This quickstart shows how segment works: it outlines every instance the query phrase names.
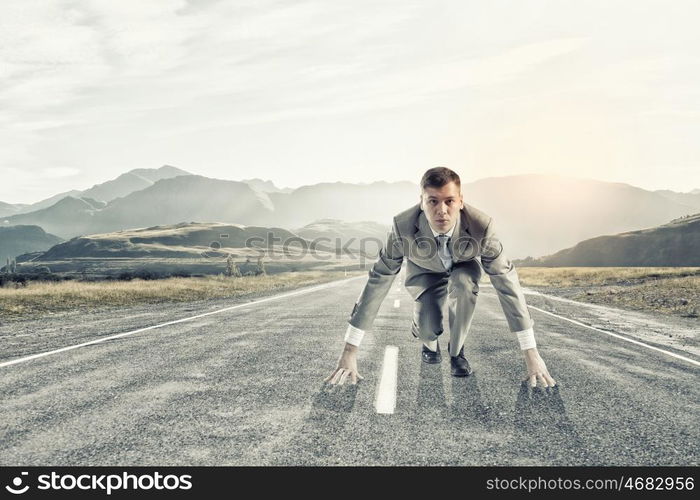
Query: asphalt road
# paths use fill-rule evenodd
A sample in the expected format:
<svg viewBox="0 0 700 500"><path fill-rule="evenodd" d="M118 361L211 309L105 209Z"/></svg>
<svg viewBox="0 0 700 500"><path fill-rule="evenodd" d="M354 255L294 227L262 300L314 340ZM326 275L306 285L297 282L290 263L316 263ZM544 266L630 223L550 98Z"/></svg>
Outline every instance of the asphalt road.
<svg viewBox="0 0 700 500"><path fill-rule="evenodd" d="M394 286L360 349L359 367L366 379L356 386L330 387L322 383L339 357L347 316L365 281L362 277L277 300L271 300L0 368L0 465L447 465L697 465L700 461L699 390L697 366L533 310L539 349L559 387L552 391L530 390L521 384L525 365L515 339L509 332L494 290L483 286L465 352L476 374L463 380L450 377L448 357L439 365L422 364L419 343L409 333L412 303L406 290ZM378 415L374 404L386 346L399 347L395 413Z"/></svg>

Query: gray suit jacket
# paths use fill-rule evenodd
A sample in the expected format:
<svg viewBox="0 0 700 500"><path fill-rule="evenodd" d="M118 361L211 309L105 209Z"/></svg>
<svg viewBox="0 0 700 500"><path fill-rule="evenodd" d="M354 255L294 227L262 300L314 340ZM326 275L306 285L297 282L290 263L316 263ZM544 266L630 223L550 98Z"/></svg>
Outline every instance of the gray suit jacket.
<svg viewBox="0 0 700 500"><path fill-rule="evenodd" d="M446 271L437 252L437 245L427 219L419 204L394 216L392 228L376 262L370 270L368 280L350 315L349 324L364 331L371 328L380 306L387 294L406 257L407 263L405 286L415 301L427 289L445 276ZM449 243L454 265L474 260L480 263L496 290L511 331L521 331L532 327L533 323L527 307L524 295L521 290L516 270L503 251L503 247L494 230L491 217L479 210L465 203L460 213L460 219Z"/></svg>

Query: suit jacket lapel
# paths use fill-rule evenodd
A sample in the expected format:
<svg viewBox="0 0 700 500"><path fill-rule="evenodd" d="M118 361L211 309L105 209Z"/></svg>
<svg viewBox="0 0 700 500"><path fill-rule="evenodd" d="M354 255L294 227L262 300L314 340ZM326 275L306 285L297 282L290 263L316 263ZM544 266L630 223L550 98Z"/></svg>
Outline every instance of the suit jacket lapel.
<svg viewBox="0 0 700 500"><path fill-rule="evenodd" d="M438 272L444 272L445 269L439 257L437 250L437 243L431 229L425 213L421 211L418 217L416 224L417 231L415 235L416 240L415 244L411 245L413 250L412 260L422 267Z"/></svg>
<svg viewBox="0 0 700 500"><path fill-rule="evenodd" d="M457 262L471 260L476 257L476 248L474 240L469 231L465 207L460 212L460 218L456 229L448 245L452 254L453 262Z"/></svg>

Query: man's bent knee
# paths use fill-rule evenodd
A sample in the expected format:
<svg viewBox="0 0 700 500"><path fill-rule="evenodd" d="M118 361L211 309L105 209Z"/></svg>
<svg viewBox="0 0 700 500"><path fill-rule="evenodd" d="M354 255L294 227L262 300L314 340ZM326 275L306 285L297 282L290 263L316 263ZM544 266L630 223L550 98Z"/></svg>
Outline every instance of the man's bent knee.
<svg viewBox="0 0 700 500"><path fill-rule="evenodd" d="M456 266L450 276L448 287L450 291L454 289L461 291L478 291L478 284L482 275L480 267L468 266Z"/></svg>
<svg viewBox="0 0 700 500"><path fill-rule="evenodd" d="M448 295L453 296L463 294L469 294L478 295L479 289L478 279L477 281L471 276L466 273L462 273L457 279L451 280L448 289Z"/></svg>

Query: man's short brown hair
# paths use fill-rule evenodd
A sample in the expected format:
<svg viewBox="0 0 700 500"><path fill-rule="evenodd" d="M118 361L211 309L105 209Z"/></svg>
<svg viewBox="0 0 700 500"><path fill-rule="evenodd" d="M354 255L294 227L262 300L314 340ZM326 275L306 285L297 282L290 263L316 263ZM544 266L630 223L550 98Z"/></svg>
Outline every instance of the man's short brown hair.
<svg viewBox="0 0 700 500"><path fill-rule="evenodd" d="M461 187L461 182L458 174L455 172L445 167L436 167L430 169L425 172L421 180L421 189L425 189L426 187L441 188L450 182L454 182L458 188Z"/></svg>

